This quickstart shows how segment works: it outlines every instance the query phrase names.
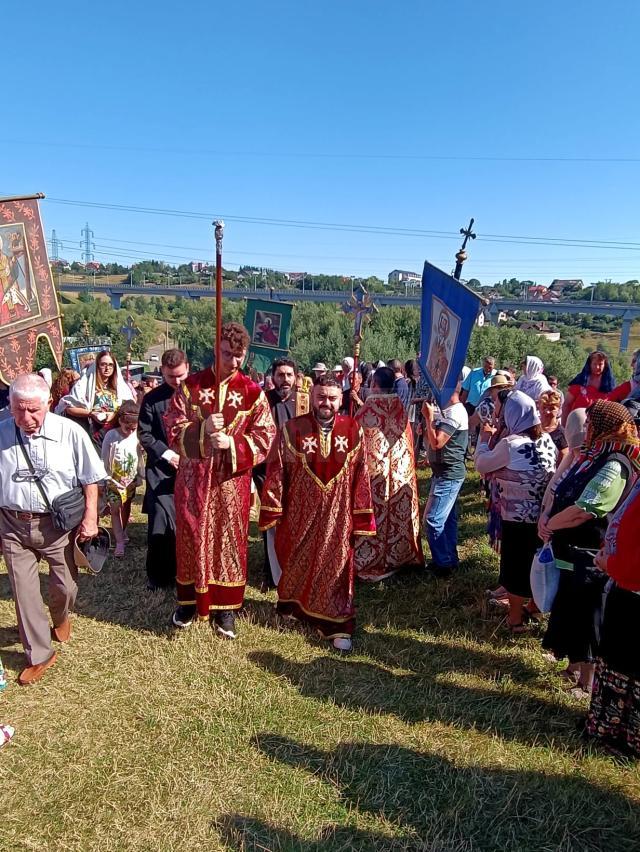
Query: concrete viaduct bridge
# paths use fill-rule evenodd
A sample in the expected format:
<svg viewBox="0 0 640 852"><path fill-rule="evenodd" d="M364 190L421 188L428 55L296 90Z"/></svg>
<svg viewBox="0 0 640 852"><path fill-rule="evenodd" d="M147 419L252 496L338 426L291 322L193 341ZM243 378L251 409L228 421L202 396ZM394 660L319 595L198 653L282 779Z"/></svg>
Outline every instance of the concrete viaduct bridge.
<svg viewBox="0 0 640 852"><path fill-rule="evenodd" d="M611 303L584 301L546 302L503 298L492 301L484 309L492 323L497 326L501 312L516 311L536 313L571 314L585 314L595 316L617 317L623 319L620 342L620 352L627 352L632 322L640 317L640 303ZM180 286L113 284L89 283L62 283L57 287L61 293L102 293L108 296L113 309L120 309L122 298L133 295L181 297L196 300L203 298L215 298L215 289L207 286L184 285ZM296 289L286 290L264 289L260 290L238 289L224 289L224 297L231 299L256 298L270 298L276 301L305 301L343 303L349 296L349 291L300 290ZM375 301L381 306L420 306L422 293L414 291L406 294L388 293L374 294Z"/></svg>

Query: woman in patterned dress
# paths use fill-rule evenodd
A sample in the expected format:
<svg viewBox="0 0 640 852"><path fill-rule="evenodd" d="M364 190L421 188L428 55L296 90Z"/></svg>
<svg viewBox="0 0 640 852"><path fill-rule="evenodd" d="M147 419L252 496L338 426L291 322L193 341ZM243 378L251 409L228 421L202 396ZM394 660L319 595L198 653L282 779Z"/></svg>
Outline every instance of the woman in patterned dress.
<svg viewBox="0 0 640 852"><path fill-rule="evenodd" d="M481 432L475 458L476 469L482 476L492 472L501 516L500 585L506 589L509 602L508 626L513 634L523 633L526 629L523 622L525 616L524 605L531 596L529 578L532 560L539 545L537 526L542 498L556 465L556 451L549 434L543 433L535 404L529 396L520 391L512 391L504 403L503 414L506 434L492 450L488 447L494 428L485 423Z"/></svg>

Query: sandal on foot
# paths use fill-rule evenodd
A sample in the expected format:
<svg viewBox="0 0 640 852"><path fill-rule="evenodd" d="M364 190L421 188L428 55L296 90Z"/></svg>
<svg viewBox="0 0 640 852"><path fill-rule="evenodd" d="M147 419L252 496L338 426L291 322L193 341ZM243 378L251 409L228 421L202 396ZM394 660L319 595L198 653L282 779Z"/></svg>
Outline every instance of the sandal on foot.
<svg viewBox="0 0 640 852"><path fill-rule="evenodd" d="M118 542L115 547L114 554L115 558L123 558L125 555L125 542Z"/></svg>

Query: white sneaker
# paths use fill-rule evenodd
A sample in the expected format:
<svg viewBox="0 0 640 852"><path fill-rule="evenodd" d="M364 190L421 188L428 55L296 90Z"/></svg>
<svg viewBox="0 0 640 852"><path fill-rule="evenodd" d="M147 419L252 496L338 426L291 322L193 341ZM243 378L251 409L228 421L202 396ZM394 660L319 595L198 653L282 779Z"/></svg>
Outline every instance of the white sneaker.
<svg viewBox="0 0 640 852"><path fill-rule="evenodd" d="M333 641L333 646L338 650L342 651L347 652L351 651L353 646L351 638L345 637L336 637Z"/></svg>

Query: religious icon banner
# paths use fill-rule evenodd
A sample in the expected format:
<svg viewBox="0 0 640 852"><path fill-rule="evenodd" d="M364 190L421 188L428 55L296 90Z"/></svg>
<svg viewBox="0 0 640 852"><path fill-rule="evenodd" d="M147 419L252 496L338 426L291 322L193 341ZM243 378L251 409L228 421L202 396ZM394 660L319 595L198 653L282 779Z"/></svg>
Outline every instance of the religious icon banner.
<svg viewBox="0 0 640 852"><path fill-rule="evenodd" d="M61 318L49 263L38 203L42 195L22 198L0 198L0 379L8 384L18 375L33 370L38 340L42 338L47 340L57 366L62 364L63 346Z"/></svg>
<svg viewBox="0 0 640 852"><path fill-rule="evenodd" d="M99 345L91 345L80 347L68 348L66 352L71 368L77 372L81 372L96 360L98 353L111 350L111 343Z"/></svg>
<svg viewBox="0 0 640 852"><path fill-rule="evenodd" d="M438 405L442 408L446 406L455 390L465 360L471 334L476 321L481 301L480 296L456 279L429 263L425 262L422 280L421 345L418 361L421 369Z"/></svg>
<svg viewBox="0 0 640 852"><path fill-rule="evenodd" d="M274 359L285 357L289 354L292 304L273 300L247 299L245 318L245 324L250 336L249 354L246 367L265 373Z"/></svg>

